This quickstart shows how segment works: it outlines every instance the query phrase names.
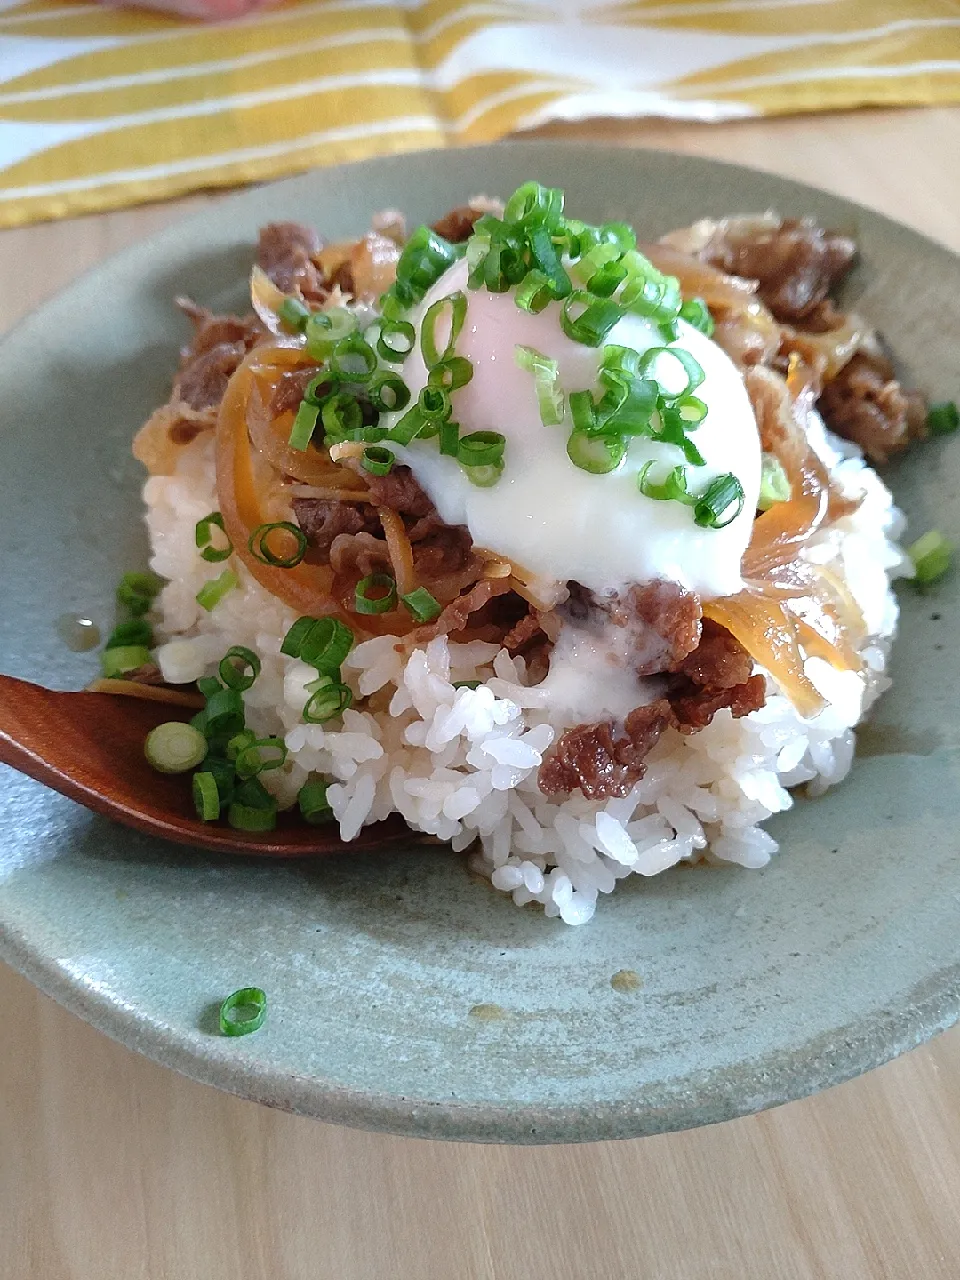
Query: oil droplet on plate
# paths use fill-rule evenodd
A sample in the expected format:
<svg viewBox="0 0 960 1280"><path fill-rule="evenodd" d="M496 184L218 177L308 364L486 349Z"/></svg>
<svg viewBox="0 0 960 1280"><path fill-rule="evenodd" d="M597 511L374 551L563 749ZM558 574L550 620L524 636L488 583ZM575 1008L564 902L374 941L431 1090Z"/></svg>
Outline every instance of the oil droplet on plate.
<svg viewBox="0 0 960 1280"><path fill-rule="evenodd" d="M58 619L56 625L57 634L66 646L73 652L87 652L98 646L102 636L97 625L85 615L73 613L64 613Z"/></svg>
<svg viewBox="0 0 960 1280"><path fill-rule="evenodd" d="M469 1012L469 1016L481 1021L493 1021L505 1019L507 1015L506 1011L499 1005L491 1003L480 1003L470 1008Z"/></svg>
<svg viewBox="0 0 960 1280"><path fill-rule="evenodd" d="M610 984L616 992L623 994L628 994L638 990L642 987L643 983L639 974L629 969L622 969L613 974L610 980Z"/></svg>

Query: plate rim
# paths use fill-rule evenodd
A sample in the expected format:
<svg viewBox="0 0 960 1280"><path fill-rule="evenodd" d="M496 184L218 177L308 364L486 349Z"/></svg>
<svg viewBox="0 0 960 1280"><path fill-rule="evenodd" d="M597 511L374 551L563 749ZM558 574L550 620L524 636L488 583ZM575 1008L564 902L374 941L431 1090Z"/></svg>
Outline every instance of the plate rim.
<svg viewBox="0 0 960 1280"><path fill-rule="evenodd" d="M587 1105L536 1103L511 1104L419 1099L345 1087L319 1076L298 1076L260 1062L217 1055L206 1042L196 1045L188 1033L162 1028L142 1012L136 1014L71 974L0 912L0 958L57 1002L117 1042L192 1079L269 1106L356 1128L423 1138L522 1144L566 1143L646 1136L722 1122L796 1100L869 1071L954 1025L960 1017L960 963L944 968L915 987L897 1010L871 1014L821 1042L809 1041L779 1063L766 1058L739 1062L732 1068L690 1072L677 1085L696 1085L696 1096L681 1096L677 1088L662 1091L657 1099L632 1098ZM765 169L660 148L557 140L516 140L480 146L417 151L314 170L269 183L242 188L93 264L20 318L0 341L0 361L24 325L42 322L44 313L108 267L121 267L148 247L169 242L185 229L260 193L360 168L392 169L473 155L481 164L505 153L547 156L633 163L649 156L692 170L722 170L752 178L760 176L794 198L826 197L853 214L861 214L955 263L960 256L941 242L863 203ZM736 1072L735 1086L726 1078Z"/></svg>

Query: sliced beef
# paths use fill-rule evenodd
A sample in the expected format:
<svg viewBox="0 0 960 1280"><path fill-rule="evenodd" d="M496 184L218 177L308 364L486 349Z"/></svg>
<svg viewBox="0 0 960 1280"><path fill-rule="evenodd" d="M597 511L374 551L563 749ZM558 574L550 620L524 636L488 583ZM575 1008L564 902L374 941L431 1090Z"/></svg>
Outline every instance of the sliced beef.
<svg viewBox="0 0 960 1280"><path fill-rule="evenodd" d="M734 718L740 718L762 707L765 702L765 681L761 675L753 675L743 682L726 688L703 688L691 683L670 693L670 703L675 719L676 726L682 734L692 734L706 727L718 711L724 708L730 709Z"/></svg>
<svg viewBox="0 0 960 1280"><path fill-rule="evenodd" d="M721 690L728 690L749 680L753 665L752 660L746 650L727 629L708 618L703 619L699 644L671 669L684 676L696 685Z"/></svg>
<svg viewBox="0 0 960 1280"><path fill-rule="evenodd" d="M465 206L459 206L446 214L434 223L432 229L439 235L451 243L457 244L466 241L472 233L474 225L482 215L481 211Z"/></svg>
<svg viewBox="0 0 960 1280"><path fill-rule="evenodd" d="M663 580L657 580L641 586L633 586L612 614L614 621L633 628L636 633L634 648L635 669L638 676L644 677L672 670L697 647L701 632L701 611L698 597L675 583Z"/></svg>
<svg viewBox="0 0 960 1280"><path fill-rule="evenodd" d="M281 374L274 387L269 406L271 417L277 417L285 412L294 412L298 409L309 384L317 375L319 370L316 366L302 369L291 370Z"/></svg>
<svg viewBox="0 0 960 1280"><path fill-rule="evenodd" d="M615 736L611 722L579 725L565 733L539 768L538 786L547 796L566 794L578 788L587 799L599 799L625 795L643 775L646 757L674 717L667 699L660 699L636 709L627 716L622 735Z"/></svg>
<svg viewBox="0 0 960 1280"><path fill-rule="evenodd" d="M913 393L905 393L893 376L893 367L885 356L859 351L825 387L818 402L818 408L831 430L859 445L871 463L884 464L890 455L904 449L912 439L922 437L925 430L925 408L923 397Z"/></svg>
<svg viewBox="0 0 960 1280"><path fill-rule="evenodd" d="M356 533L344 533L333 538L328 553L330 566L338 577L353 584L375 572L389 572L391 565L390 554L385 540L367 531L361 531Z"/></svg>
<svg viewBox="0 0 960 1280"><path fill-rule="evenodd" d="M696 622L699 641L673 664L648 674L663 674L667 680L664 696L629 713L619 736L612 721L578 725L565 733L540 767L538 785L548 795L564 794L579 789L589 800L624 795L644 774L646 757L669 726L686 735L705 728L720 709L728 708L736 719L765 705L765 678L751 675L752 662L746 651L726 629L708 619L700 621L698 605ZM651 592L648 602L658 598ZM686 637L690 637L689 616Z"/></svg>
<svg viewBox="0 0 960 1280"><path fill-rule="evenodd" d="M472 540L466 528L442 526L433 533L418 540L411 538L414 566L418 580L429 586L432 581L460 573L470 565L478 574L482 563L473 555Z"/></svg>
<svg viewBox="0 0 960 1280"><path fill-rule="evenodd" d="M328 557L332 544L339 536L366 533L372 534L380 530L380 523L374 512L365 504L341 502L323 499L296 497L292 503L296 522L309 540L311 546L324 559Z"/></svg>
<svg viewBox="0 0 960 1280"><path fill-rule="evenodd" d="M495 598L508 592L510 588L507 579L483 579L475 584L471 589L448 604L437 618L411 632L405 639L405 645L410 648L421 647L440 635L449 635L465 629L473 617L488 605Z"/></svg>
<svg viewBox="0 0 960 1280"><path fill-rule="evenodd" d="M260 230L256 262L283 293L299 293L306 299L321 300L328 292L322 273L313 260L322 247L320 238L313 229L295 222L269 223Z"/></svg>
<svg viewBox="0 0 960 1280"><path fill-rule="evenodd" d="M810 218L785 220L775 227L745 223L742 231L738 232L736 219L730 219L724 234L714 236L705 247L704 255L708 261L729 274L758 280L758 295L780 322L802 324L808 316L812 317L831 289L848 271L856 255L856 243L847 236L824 230Z"/></svg>
<svg viewBox="0 0 960 1280"><path fill-rule="evenodd" d="M231 342L214 345L195 358L189 359L181 369L174 382L174 395L193 409L200 410L219 407L230 378L236 370L246 354L246 348L242 342Z"/></svg>
<svg viewBox="0 0 960 1280"><path fill-rule="evenodd" d="M252 314L243 317L216 314L183 296L175 299L176 306L193 324L193 334L190 343L181 350L181 357L183 362L202 355L218 345L231 343L242 343L246 349L251 348L264 331L257 317Z"/></svg>
<svg viewBox="0 0 960 1280"><path fill-rule="evenodd" d="M418 519L434 514L433 504L415 479L409 467L396 466L385 476L376 476L363 472L371 494L371 501L374 505L388 508L402 515Z"/></svg>
<svg viewBox="0 0 960 1280"><path fill-rule="evenodd" d="M527 612L517 621L503 637L502 644L505 649L512 654L520 652L535 639L544 637L539 611L530 607Z"/></svg>

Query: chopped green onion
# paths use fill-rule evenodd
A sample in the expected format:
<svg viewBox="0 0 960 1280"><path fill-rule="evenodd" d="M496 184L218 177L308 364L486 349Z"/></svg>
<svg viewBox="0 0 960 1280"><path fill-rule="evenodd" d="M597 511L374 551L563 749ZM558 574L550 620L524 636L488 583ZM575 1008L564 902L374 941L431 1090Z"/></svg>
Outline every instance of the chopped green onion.
<svg viewBox="0 0 960 1280"><path fill-rule="evenodd" d="M223 686L217 677L201 677L196 682L196 686L198 690L205 698L220 690Z"/></svg>
<svg viewBox="0 0 960 1280"><path fill-rule="evenodd" d="M564 396L559 384L559 370L557 361L550 359L535 349L517 344L515 348L515 361L520 368L533 375L540 416L543 425L548 426L558 425L563 422L565 410Z"/></svg>
<svg viewBox="0 0 960 1280"><path fill-rule="evenodd" d="M672 411L678 415L687 431L695 429L706 417L708 410L704 401L694 396L688 396L674 403Z"/></svg>
<svg viewBox="0 0 960 1280"><path fill-rule="evenodd" d="M520 186L508 200L504 210L504 222L515 226L519 224L530 227L543 226L552 231L559 229L563 212L564 196L562 189L545 187L534 181L528 181Z"/></svg>
<svg viewBox="0 0 960 1280"><path fill-rule="evenodd" d="M594 298L590 293L577 289L564 300L561 310L561 325L565 334L574 341L590 347L599 347L607 335L622 317L623 311L620 305L611 299Z"/></svg>
<svg viewBox="0 0 960 1280"><path fill-rule="evenodd" d="M262 524L256 528L249 538L248 547L251 553L259 562L273 567L290 568L294 567L302 561L308 546L308 538L298 526L290 522L282 521ZM285 556L279 554L270 548L268 540L278 530L293 537L297 543L296 550Z"/></svg>
<svg viewBox="0 0 960 1280"><path fill-rule="evenodd" d="M426 226L420 226L411 236L404 248L397 264L395 285L393 289L394 297L406 307L420 302L430 288L459 257L458 250Z"/></svg>
<svg viewBox="0 0 960 1280"><path fill-rule="evenodd" d="M452 419L447 419L441 423L439 435L439 451L441 455L457 457L459 453L459 438L460 424Z"/></svg>
<svg viewBox="0 0 960 1280"><path fill-rule="evenodd" d="M154 644L153 628L144 618L136 618L117 625L110 635L105 646L106 650L129 646L144 646L149 648Z"/></svg>
<svg viewBox="0 0 960 1280"><path fill-rule="evenodd" d="M658 384L665 399L671 401L687 397L701 384L705 376L702 368L693 356L683 348L669 347L654 347L643 353L639 362L639 373L652 377Z"/></svg>
<svg viewBox="0 0 960 1280"><path fill-rule="evenodd" d="M515 304L518 308L531 314L540 314L550 302L555 300L555 295L549 278L538 268L532 268L518 285L514 297Z"/></svg>
<svg viewBox="0 0 960 1280"><path fill-rule="evenodd" d="M150 650L144 645L117 645L106 649L100 656L102 674L107 678L116 678L146 665L152 661Z"/></svg>
<svg viewBox="0 0 960 1280"><path fill-rule="evenodd" d="M326 398L321 409L321 418L326 436L335 439L347 437L350 432L362 428L363 418L361 407L355 396L347 392L338 392Z"/></svg>
<svg viewBox="0 0 960 1280"><path fill-rule="evenodd" d="M415 438L423 432L427 426L427 420L418 403L412 406L396 423L387 433L387 439L402 445L408 445Z"/></svg>
<svg viewBox="0 0 960 1280"><path fill-rule="evenodd" d="M621 463L625 455L627 446L622 437L614 435L593 435L576 430L571 433L567 443L567 452L570 459L577 467L592 474L604 474L615 470Z"/></svg>
<svg viewBox="0 0 960 1280"><path fill-rule="evenodd" d="M788 501L791 496L791 485L785 470L777 457L770 453L764 453L762 457L760 486L757 504L758 511L764 512L777 503Z"/></svg>
<svg viewBox="0 0 960 1280"><path fill-rule="evenodd" d="M197 603L207 611L211 611L223 598L227 593L238 585L239 581L238 575L231 569L226 569L218 576L206 582L196 596Z"/></svg>
<svg viewBox="0 0 960 1280"><path fill-rule="evenodd" d="M304 400L313 405L320 406L336 389L336 383L330 376L328 372L324 371L320 373L309 382L304 393Z"/></svg>
<svg viewBox="0 0 960 1280"><path fill-rule="evenodd" d="M939 531L933 530L924 534L907 550L914 567L914 582L924 586L932 584L944 576L950 567L954 548Z"/></svg>
<svg viewBox="0 0 960 1280"><path fill-rule="evenodd" d="M694 506L694 521L698 526L711 529L721 529L733 522L739 515L743 508L745 497L742 486L738 478L731 473L727 473L718 477L709 484Z"/></svg>
<svg viewBox="0 0 960 1280"><path fill-rule="evenodd" d="M619 296L620 303L627 310L650 319L657 323L665 323L674 320L679 311L682 301L679 283L675 277L662 275L642 254L635 250L627 253L622 260L628 271L628 276Z"/></svg>
<svg viewBox="0 0 960 1280"><path fill-rule="evenodd" d="M235 769L233 763L210 754L205 760L203 772L209 774L215 782L220 808L226 806L234 799L237 782Z"/></svg>
<svg viewBox="0 0 960 1280"><path fill-rule="evenodd" d="M138 617L146 613L164 585L164 580L150 571L135 571L124 574L119 583L116 594L118 604L127 608L133 616Z"/></svg>
<svg viewBox="0 0 960 1280"><path fill-rule="evenodd" d="M368 473L377 476L387 475L392 469L396 460L395 454L389 449L381 446L368 446L363 452L360 459L361 465Z"/></svg>
<svg viewBox="0 0 960 1280"><path fill-rule="evenodd" d="M251 778L242 782L237 788L234 799L228 807L227 819L230 825L236 829L251 832L259 832L271 830L276 826L277 801L263 786L257 778Z"/></svg>
<svg viewBox="0 0 960 1280"><path fill-rule="evenodd" d="M261 665L259 657L251 650L242 646L233 646L227 652L218 667L219 676L224 686L243 692L251 687L260 673Z"/></svg>
<svg viewBox="0 0 960 1280"><path fill-rule="evenodd" d="M428 385L432 387L439 387L449 393L466 385L470 382L473 376L473 366L469 360L461 356L446 356L432 366L429 371L428 378Z"/></svg>
<svg viewBox="0 0 960 1280"><path fill-rule="evenodd" d="M368 615L381 614L389 611L395 606L397 598L396 583L393 577L383 572L377 572L366 576L357 583L355 590L355 609L357 613ZM377 592L381 594L370 594Z"/></svg>
<svg viewBox="0 0 960 1280"><path fill-rule="evenodd" d="M366 392L371 404L378 413L385 413L404 409L410 400L410 391L407 385L399 375L390 371L380 371L372 377L366 388Z"/></svg>
<svg viewBox="0 0 960 1280"><path fill-rule="evenodd" d="M482 681L478 680L468 680L464 681L454 682L453 686L455 690L466 689L471 690L475 690L480 687Z"/></svg>
<svg viewBox="0 0 960 1280"><path fill-rule="evenodd" d="M320 412L319 406L304 399L298 407L288 440L289 447L298 451L305 451L309 445L315 429Z"/></svg>
<svg viewBox="0 0 960 1280"><path fill-rule="evenodd" d="M385 319L381 322L377 346L377 350L381 358L392 363L401 363L413 349L416 343L416 332L414 326L409 321Z"/></svg>
<svg viewBox="0 0 960 1280"><path fill-rule="evenodd" d="M252 730L243 729L228 740L226 744L226 755L228 760L235 763L239 754L256 741L256 736Z"/></svg>
<svg viewBox="0 0 960 1280"><path fill-rule="evenodd" d="M329 617L320 618L302 617L296 621L287 633L281 646L281 653L298 658L309 665L316 667L322 674L335 675L355 642L353 632L339 620Z"/></svg>
<svg viewBox="0 0 960 1280"><path fill-rule="evenodd" d="M502 463L506 441L502 433L490 431L476 431L460 438L458 450L458 459L464 467L476 467L497 466Z"/></svg>
<svg viewBox="0 0 960 1280"><path fill-rule="evenodd" d="M956 403L949 401L930 405L927 417L927 427L932 434L939 435L950 434L960 429L960 412Z"/></svg>
<svg viewBox="0 0 960 1280"><path fill-rule="evenodd" d="M263 989L252 987L242 989L233 993L221 1004L219 1012L219 1021L221 1033L228 1036L242 1036L258 1030L263 1024L266 1012L266 996Z"/></svg>
<svg viewBox="0 0 960 1280"><path fill-rule="evenodd" d="M294 296L286 296L277 309L277 315L285 327L293 332L302 333L311 314L310 309L298 298Z"/></svg>
<svg viewBox="0 0 960 1280"><path fill-rule="evenodd" d="M687 462L697 466L705 466L705 460L696 445L686 434L690 426L681 417L675 408L663 408L660 412L660 430L652 433L654 439L662 443L672 444L681 449Z"/></svg>
<svg viewBox="0 0 960 1280"><path fill-rule="evenodd" d="M686 505L693 505L699 500L694 496L689 494L687 487L687 476L685 467L680 465L672 469L665 481L658 483L649 479L649 473L654 464L653 461L648 461L641 469L637 477L638 490L644 496L657 501L678 501Z"/></svg>
<svg viewBox="0 0 960 1280"><path fill-rule="evenodd" d="M476 487L484 488L493 486L498 482L504 471L504 465L502 461L500 463L483 466L470 466L465 468L465 474L470 482Z"/></svg>
<svg viewBox="0 0 960 1280"><path fill-rule="evenodd" d="M684 302L679 311L679 317L708 337L712 337L715 327L713 318L704 300L699 297L693 297Z"/></svg>
<svg viewBox="0 0 960 1280"><path fill-rule="evenodd" d="M417 622L424 623L431 621L442 613L441 605L427 589L422 587L400 597L403 603Z"/></svg>
<svg viewBox="0 0 960 1280"><path fill-rule="evenodd" d="M599 268L590 278L588 282L589 291L597 297L611 297L627 276L627 268L619 261L610 261Z"/></svg>
<svg viewBox="0 0 960 1280"><path fill-rule="evenodd" d="M205 727L204 731L208 738L221 737L232 737L244 729L244 705L240 691L229 689L221 689L209 695L202 715Z"/></svg>
<svg viewBox="0 0 960 1280"><path fill-rule="evenodd" d="M219 818L221 808L219 791L214 774L208 771L199 771L193 775L192 786L193 799L198 817L204 822L215 821Z"/></svg>
<svg viewBox="0 0 960 1280"><path fill-rule="evenodd" d="M426 385L420 392L418 398L418 408L428 423L438 424L442 420L449 418L453 409L449 393L441 387Z"/></svg>
<svg viewBox="0 0 960 1280"><path fill-rule="evenodd" d="M163 773L182 773L194 768L202 762L207 754L208 746L205 735L189 724L173 721L159 724L147 735L144 751L148 763L156 770Z"/></svg>
<svg viewBox="0 0 960 1280"><path fill-rule="evenodd" d="M325 360L338 344L356 331L358 323L356 315L346 308L338 307L311 314L305 325L306 349L311 358L318 361Z"/></svg>
<svg viewBox="0 0 960 1280"><path fill-rule="evenodd" d="M195 541L203 559L213 563L220 562L228 558L234 549L228 537L224 548L212 545L214 527L219 529L226 538L224 519L220 511L214 511L196 523L195 532Z"/></svg>
<svg viewBox="0 0 960 1280"><path fill-rule="evenodd" d="M428 369L452 355L466 316L467 302L465 294L460 290L432 303L425 313L421 326L420 345L424 361ZM437 329L442 320L447 322L448 330L443 350L438 349ZM445 315L449 311L449 321Z"/></svg>
<svg viewBox="0 0 960 1280"><path fill-rule="evenodd" d="M603 224L599 230L603 243L614 243L621 254L636 250L637 241L635 231L627 223L612 221Z"/></svg>
<svg viewBox="0 0 960 1280"><path fill-rule="evenodd" d="M282 738L273 736L255 740L237 753L235 760L236 772L240 778L247 779L282 767L287 760L288 750Z"/></svg>
<svg viewBox="0 0 960 1280"><path fill-rule="evenodd" d="M332 373L346 382L365 383L377 369L377 354L360 333L353 333L338 342L329 355L329 366Z"/></svg>
<svg viewBox="0 0 960 1280"><path fill-rule="evenodd" d="M267 999L263 990L255 987L248 987L234 992L223 1001L219 1010L219 1023L221 1034L233 1037L243 1036L256 1031L263 1025L265 1019Z"/></svg>
<svg viewBox="0 0 960 1280"><path fill-rule="evenodd" d="M353 697L352 692L349 687L329 676L322 676L307 687L311 695L303 709L302 718L307 723L324 723L334 717L341 714L351 706Z"/></svg>
<svg viewBox="0 0 960 1280"><path fill-rule="evenodd" d="M595 433L597 429L597 412L592 394L586 390L571 392L569 399L570 410L575 433L590 435Z"/></svg>
<svg viewBox="0 0 960 1280"><path fill-rule="evenodd" d="M327 784L319 780L310 780L302 786L298 794L298 804L302 816L307 823L316 824L328 820L333 812L327 798Z"/></svg>
<svg viewBox="0 0 960 1280"><path fill-rule="evenodd" d="M542 226L534 229L529 237L529 247L534 266L548 279L553 295L558 299L567 297L573 291L570 279L562 265L560 257L551 235L547 228Z"/></svg>

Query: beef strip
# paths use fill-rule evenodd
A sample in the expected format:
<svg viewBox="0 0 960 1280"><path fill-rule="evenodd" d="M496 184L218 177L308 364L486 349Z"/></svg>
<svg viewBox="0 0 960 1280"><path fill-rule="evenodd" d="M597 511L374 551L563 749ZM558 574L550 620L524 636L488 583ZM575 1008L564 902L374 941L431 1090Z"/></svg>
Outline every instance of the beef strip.
<svg viewBox="0 0 960 1280"><path fill-rule="evenodd" d="M481 211L465 206L459 206L450 211L433 224L432 230L452 244L464 243L472 233L474 225L483 215Z"/></svg>
<svg viewBox="0 0 960 1280"><path fill-rule="evenodd" d="M890 455L903 449L915 438L925 435L925 405L923 397L915 393L905 393L894 378L892 365L884 355L861 351L855 355L825 387L818 402L818 408L830 429L860 446L871 463L883 465Z"/></svg>
<svg viewBox="0 0 960 1280"><path fill-rule="evenodd" d="M758 281L758 295L779 322L801 325L808 316L813 316L831 289L848 271L856 254L856 243L847 236L825 230L808 218L783 220L776 228L751 227L738 236L734 222L726 235L714 237L707 247L705 255L711 264L728 273Z"/></svg>
<svg viewBox="0 0 960 1280"><path fill-rule="evenodd" d="M752 660L746 650L727 629L708 618L702 620L702 628L699 644L671 669L698 686L721 690L727 690L747 682L751 675L753 665Z"/></svg>
<svg viewBox="0 0 960 1280"><path fill-rule="evenodd" d="M563 734L557 745L542 763L538 775L538 786L547 795L567 794L578 788L587 799L598 799L625 795L643 775L645 758L674 718L668 701L662 698L631 711L624 722L624 734L615 737L611 722L579 725Z"/></svg>
<svg viewBox="0 0 960 1280"><path fill-rule="evenodd" d="M371 502L376 506L387 507L402 515L418 519L435 514L435 510L430 499L418 483L409 467L403 466L396 466L384 476L377 476L362 472L371 492Z"/></svg>
<svg viewBox="0 0 960 1280"><path fill-rule="evenodd" d="M313 260L322 248L321 240L313 229L295 222L269 223L260 230L257 254L257 264L283 293L299 293L305 298L316 301L325 297L329 291L322 273Z"/></svg>
<svg viewBox="0 0 960 1280"><path fill-rule="evenodd" d="M311 547L320 553L321 559L328 558L333 541L341 535L353 535L361 533L375 534L381 529L380 522L375 513L365 504L341 502L334 500L300 497L294 497L292 505L297 523L309 540Z"/></svg>
<svg viewBox="0 0 960 1280"><path fill-rule="evenodd" d="M765 679L760 675L753 675L743 682L726 688L702 688L691 682L670 693L670 704L675 718L674 723L682 734L692 734L706 727L720 709L729 708L734 718L740 718L762 707L765 702Z"/></svg>
<svg viewBox="0 0 960 1280"><path fill-rule="evenodd" d="M270 399L269 410L271 417L277 417L286 412L296 412L310 383L317 375L319 370L316 366L284 372L276 382ZM323 394L323 386L319 391Z"/></svg>
<svg viewBox="0 0 960 1280"><path fill-rule="evenodd" d="M765 678L751 675L752 662L746 651L726 629L706 618L701 624L698 602L695 623L700 640L669 664L647 674L666 674L667 686L663 696L631 712L625 719L623 735L615 736L611 721L579 725L565 732L541 766L538 777L540 788L550 795L568 793L578 788L590 800L626 794L644 774L646 757L669 726L686 735L705 728L720 709L728 708L736 719L765 705ZM680 649L688 642L691 631L688 606L679 604L683 597L662 589L674 585L665 583L634 589L645 594L644 612L657 623L678 609L686 624L674 633L685 637ZM673 600L673 608L655 607L659 598L662 606Z"/></svg>
<svg viewBox="0 0 960 1280"><path fill-rule="evenodd" d="M644 677L672 670L697 647L701 632L701 611L698 597L677 584L664 580L656 580L641 586L632 587L611 615L614 622L629 626L635 631L634 659L637 676Z"/></svg>
<svg viewBox="0 0 960 1280"><path fill-rule="evenodd" d="M246 347L241 342L225 342L213 346L200 355L189 360L181 369L174 382L174 394L192 409L199 410L219 407L229 381L246 354Z"/></svg>

